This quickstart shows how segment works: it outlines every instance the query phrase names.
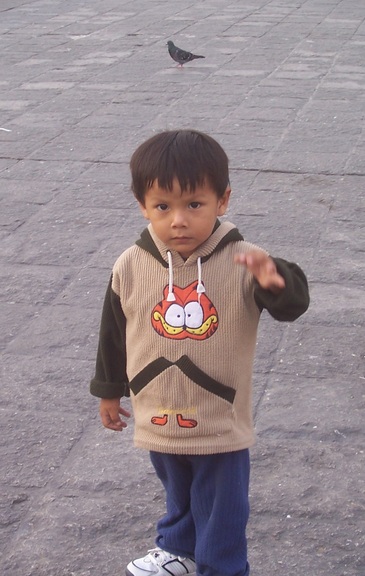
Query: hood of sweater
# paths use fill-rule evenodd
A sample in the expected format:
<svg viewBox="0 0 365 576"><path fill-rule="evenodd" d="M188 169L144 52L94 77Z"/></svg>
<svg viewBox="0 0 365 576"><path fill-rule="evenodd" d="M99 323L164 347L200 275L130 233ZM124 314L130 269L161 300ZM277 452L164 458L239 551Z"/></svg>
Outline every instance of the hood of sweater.
<svg viewBox="0 0 365 576"><path fill-rule="evenodd" d="M168 268L172 265L175 268L197 264L198 258L202 264L215 253L222 249L231 242L236 242L244 239L237 229L234 224L226 221L224 223L217 220L212 233L206 241L199 246L186 260L177 252L168 248L163 242L161 242L154 232L151 223L142 231L140 238L136 242L137 245L148 252L166 268Z"/></svg>
<svg viewBox="0 0 365 576"><path fill-rule="evenodd" d="M244 239L234 225L228 222L222 223L217 219L212 233L207 240L203 243L185 260L178 252L169 249L156 235L151 224L142 232L141 237L136 243L138 246L147 251L169 270L169 286L166 298L167 302L172 302L176 300L174 293L174 269L181 267L187 267L193 265L197 266L198 276L198 281L196 287L198 301L200 301L200 295L206 292L202 276L202 263L208 260L212 255L225 247L228 243Z"/></svg>

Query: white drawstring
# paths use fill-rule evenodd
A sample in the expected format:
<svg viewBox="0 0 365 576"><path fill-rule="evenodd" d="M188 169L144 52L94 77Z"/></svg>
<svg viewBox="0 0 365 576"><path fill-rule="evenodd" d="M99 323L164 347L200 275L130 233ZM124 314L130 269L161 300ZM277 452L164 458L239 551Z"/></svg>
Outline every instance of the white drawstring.
<svg viewBox="0 0 365 576"><path fill-rule="evenodd" d="M167 251L169 270L169 281L168 294L166 300L170 302L177 301L173 291L173 273L172 256L170 251ZM198 295L198 299L200 300L200 295L206 292L205 288L202 282L202 270L201 257L198 257L197 261L198 271L198 282L196 290Z"/></svg>
<svg viewBox="0 0 365 576"><path fill-rule="evenodd" d="M169 270L169 288L168 292L167 301L171 302L176 300L175 296L173 292L173 271L172 260L172 256L170 251L168 251L167 254L168 258Z"/></svg>
<svg viewBox="0 0 365 576"><path fill-rule="evenodd" d="M198 269L198 279L197 292L199 296L206 291L204 286L202 282L202 272L201 257L198 257L197 261Z"/></svg>

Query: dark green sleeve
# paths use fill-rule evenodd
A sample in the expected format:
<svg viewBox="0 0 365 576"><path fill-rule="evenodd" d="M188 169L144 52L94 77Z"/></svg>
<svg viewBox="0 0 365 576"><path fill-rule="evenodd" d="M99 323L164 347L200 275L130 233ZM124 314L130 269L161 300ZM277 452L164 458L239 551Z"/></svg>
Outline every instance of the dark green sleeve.
<svg viewBox="0 0 365 576"><path fill-rule="evenodd" d="M126 373L126 337L125 333L126 321L121 305L119 297L112 289L112 279L111 277L107 290L104 302L101 321L95 375L90 384L90 393L97 397L111 399L129 395L128 379Z"/></svg>
<svg viewBox="0 0 365 576"><path fill-rule="evenodd" d="M275 294L268 290L262 289L257 283L254 295L257 304L260 309L267 309L271 316L280 321L294 321L308 309L310 299L307 280L305 274L297 264L288 262L279 258L273 258L279 274L285 279L285 287L279 294Z"/></svg>

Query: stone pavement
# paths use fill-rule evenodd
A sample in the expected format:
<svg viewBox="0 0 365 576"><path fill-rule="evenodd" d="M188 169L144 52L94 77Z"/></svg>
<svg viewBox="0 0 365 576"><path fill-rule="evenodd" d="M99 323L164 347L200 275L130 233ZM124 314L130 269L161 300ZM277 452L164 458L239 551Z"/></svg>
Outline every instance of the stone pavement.
<svg viewBox="0 0 365 576"><path fill-rule="evenodd" d="M112 264L121 251L133 242L144 224L129 190L128 160L135 147L153 133L167 128L195 127L216 136L230 156L233 193L229 215L248 240L261 244L275 255L299 261L309 276L312 300L310 310L295 324L278 324L264 314L258 339L254 404L258 441L252 452L251 513L249 541L252 576L365 576L364 436L364 354L365 21L365 0L178 0L0 0L0 109L2 381L1 385L0 572L5 576L102 576L123 574L126 563L153 546L154 523L163 510L163 494L144 452L132 448L132 423L122 436L103 429L97 416L97 401L87 393L93 371L102 301ZM178 70L167 54L166 40L207 56Z"/></svg>

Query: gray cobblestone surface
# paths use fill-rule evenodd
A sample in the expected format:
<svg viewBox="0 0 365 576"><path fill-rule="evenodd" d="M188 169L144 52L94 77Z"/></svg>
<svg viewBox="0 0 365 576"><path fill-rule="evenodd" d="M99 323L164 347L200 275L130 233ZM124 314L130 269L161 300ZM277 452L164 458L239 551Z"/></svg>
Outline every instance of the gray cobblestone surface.
<svg viewBox="0 0 365 576"><path fill-rule="evenodd" d="M364 369L365 11L364 0L182 0L175 2L164 0L0 0L0 111L2 380L1 384L0 571L5 576L103 576L123 573L127 562L153 546L154 523L163 510L163 495L144 452L132 448L133 423L122 436L103 429L97 416L97 401L88 394L88 383L93 371L102 301L112 264L121 251L133 242L144 224L129 190L128 160L135 147L154 132L167 128L192 127L207 131L222 143L230 157L233 192L229 215L248 240L261 244L273 254L298 261L308 274L312 298L311 309L294 325L276 323L264 314L258 339L254 404L258 441L252 452L251 514L249 541L252 576L365 576L364 442ZM207 56L178 70L167 54L166 40Z"/></svg>

